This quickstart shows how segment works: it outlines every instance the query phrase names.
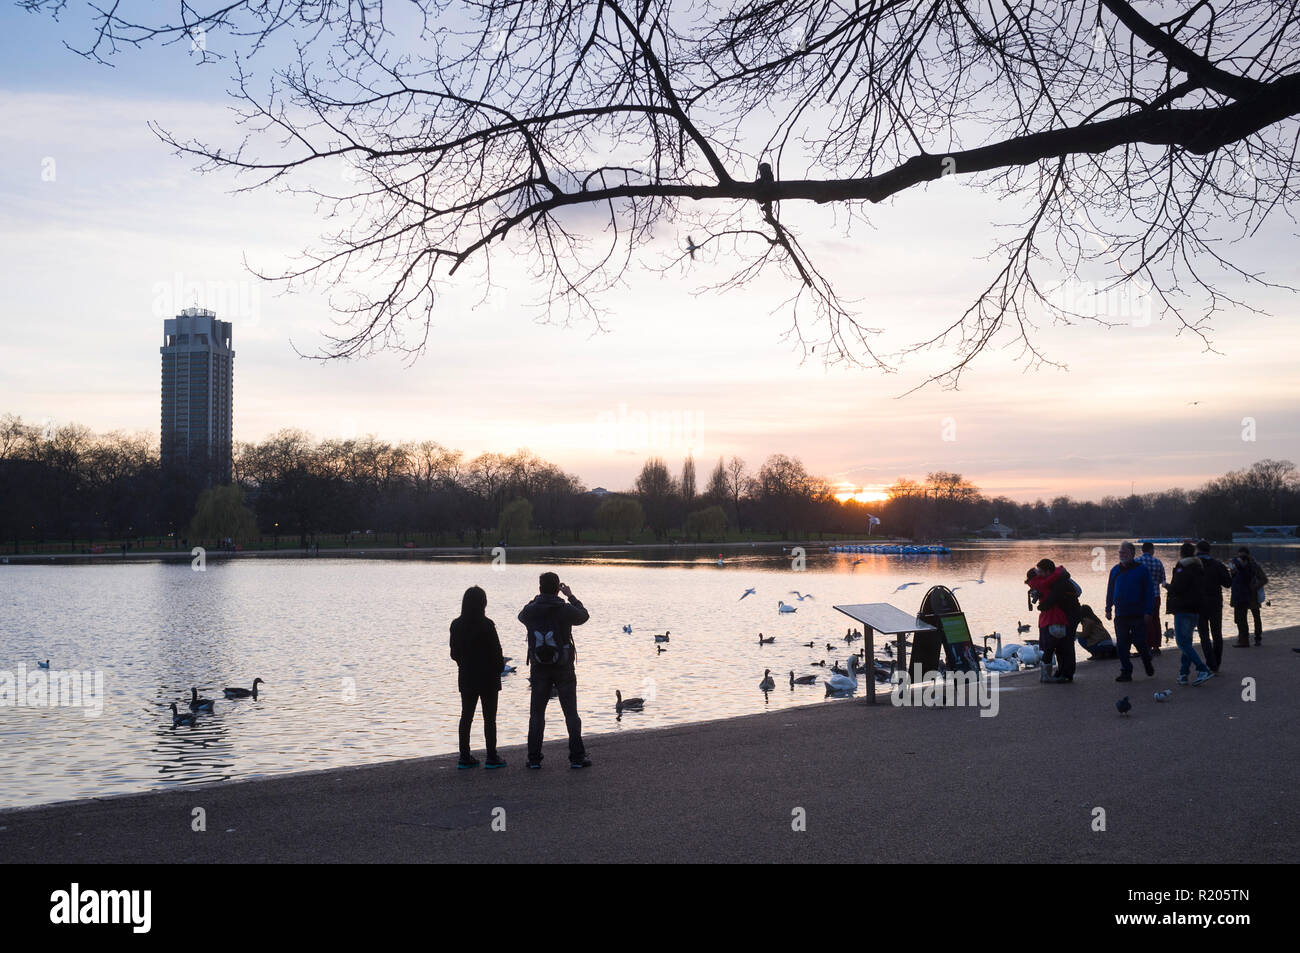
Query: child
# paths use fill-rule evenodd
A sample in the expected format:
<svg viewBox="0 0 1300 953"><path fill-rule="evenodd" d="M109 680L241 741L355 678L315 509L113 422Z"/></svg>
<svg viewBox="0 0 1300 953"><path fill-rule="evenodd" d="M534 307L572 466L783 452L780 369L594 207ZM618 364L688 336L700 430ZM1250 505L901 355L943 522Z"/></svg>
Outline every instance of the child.
<svg viewBox="0 0 1300 953"><path fill-rule="evenodd" d="M493 621L485 616L486 595L482 587L472 586L464 592L461 615L450 624L450 654L459 667L458 686L462 700L462 711L459 726L459 769L474 768L480 763L470 752L470 730L479 698L482 702L485 743L487 747L486 769L504 768L507 764L496 753L496 716L501 677L505 664L499 638Z"/></svg>

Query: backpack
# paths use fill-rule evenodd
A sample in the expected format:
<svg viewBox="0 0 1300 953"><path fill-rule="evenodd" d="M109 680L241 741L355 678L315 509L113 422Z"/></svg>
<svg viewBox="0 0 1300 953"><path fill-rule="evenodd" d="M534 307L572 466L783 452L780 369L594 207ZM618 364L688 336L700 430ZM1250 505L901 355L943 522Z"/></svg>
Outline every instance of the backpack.
<svg viewBox="0 0 1300 953"><path fill-rule="evenodd" d="M1057 581L1051 588L1051 606L1062 608L1071 624L1077 621L1081 615L1081 604L1079 598L1082 594L1082 589L1071 576Z"/></svg>
<svg viewBox="0 0 1300 953"><path fill-rule="evenodd" d="M557 636L550 620L554 618L554 613L548 613L549 619L530 628L529 641L529 652L534 662L547 665L566 663L573 659L573 648L571 637L563 633Z"/></svg>

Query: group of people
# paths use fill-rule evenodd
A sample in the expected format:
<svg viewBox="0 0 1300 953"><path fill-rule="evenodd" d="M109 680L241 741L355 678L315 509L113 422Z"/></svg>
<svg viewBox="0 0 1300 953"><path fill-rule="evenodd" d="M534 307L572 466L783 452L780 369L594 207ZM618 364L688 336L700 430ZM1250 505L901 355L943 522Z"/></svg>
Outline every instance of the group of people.
<svg viewBox="0 0 1300 953"><path fill-rule="evenodd" d="M1253 616L1255 646L1262 644L1261 606L1268 577L1246 547L1240 547L1227 566L1213 557L1209 541L1184 542L1168 576L1150 541L1143 543L1141 556L1130 541L1120 545L1117 564L1109 571L1104 618L1114 621L1114 640L1091 607L1080 602L1082 590L1065 568L1045 558L1026 573L1030 605L1038 604L1039 644L1043 654L1041 680L1051 682L1070 682L1075 674L1075 643L1096 659L1118 658L1121 670L1115 681L1130 682L1133 674L1132 651L1136 651L1148 678L1155 674L1153 657L1158 656L1165 633L1160 626L1160 606L1163 595L1166 615L1173 615L1173 635L1180 653L1179 685L1188 685L1193 666L1197 673L1191 684L1199 684L1215 676L1222 662L1224 590L1228 590L1238 634L1237 647L1251 646L1249 623ZM1193 642L1193 632L1199 632L1200 653Z"/></svg>
<svg viewBox="0 0 1300 953"><path fill-rule="evenodd" d="M568 730L570 767L577 769L591 766L582 737L576 695L575 648L572 629L587 622L590 614L554 572L543 572L539 578L539 594L519 611L518 620L527 628L527 648L531 690L526 767L540 769L546 710L551 696L558 697ZM506 662L494 621L486 616L487 595L483 589L475 585L464 592L460 616L450 624L450 653L458 668L458 686L462 701L459 729L459 769L476 768L480 762L473 756L470 744L471 727L476 710L481 704L486 748L486 769L499 769L507 765L497 752L496 714L502 676Z"/></svg>

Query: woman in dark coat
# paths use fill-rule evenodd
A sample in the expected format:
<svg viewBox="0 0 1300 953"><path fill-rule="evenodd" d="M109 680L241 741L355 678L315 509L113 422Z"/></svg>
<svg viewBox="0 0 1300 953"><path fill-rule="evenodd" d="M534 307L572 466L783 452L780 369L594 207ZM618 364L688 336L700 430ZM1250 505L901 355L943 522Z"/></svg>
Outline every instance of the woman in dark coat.
<svg viewBox="0 0 1300 953"><path fill-rule="evenodd" d="M450 624L450 655L459 667L458 686L462 700L462 711L459 726L459 769L476 767L480 762L472 756L470 748L470 731L476 708L481 698L485 740L487 748L486 765L488 769L506 767L496 752L496 717L501 675L505 664L499 638L493 621L485 616L486 594L482 588L474 585L464 592L461 615Z"/></svg>

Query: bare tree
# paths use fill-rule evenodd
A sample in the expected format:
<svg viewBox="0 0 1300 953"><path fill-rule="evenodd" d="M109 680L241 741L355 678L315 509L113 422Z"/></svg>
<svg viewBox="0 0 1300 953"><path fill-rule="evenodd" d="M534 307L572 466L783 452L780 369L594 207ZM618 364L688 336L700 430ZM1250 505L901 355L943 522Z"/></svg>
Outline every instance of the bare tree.
<svg viewBox="0 0 1300 953"><path fill-rule="evenodd" d="M1296 197L1296 121L1300 108L1300 11L1295 0L1231 0L1133 4L1122 0L1045 0L1033 4L963 0L726 0L705 6L660 0L416 0L398 7L375 0L180 0L173 19L157 19L156 4L119 0L96 10L83 55L108 60L124 46L189 42L198 58L231 57L244 139L225 148L157 129L159 136L209 169L235 169L247 190L275 184L317 196L340 227L292 269L268 277L339 282L341 326L320 356L352 356L380 347L422 351L443 281L476 268L490 281L495 255L527 255L552 319L601 318L600 295L618 285L634 260L687 268L699 256L735 264L725 290L774 267L790 279L791 333L806 354L892 370L899 356L875 353L872 336L799 242L797 202L834 206L850 225L869 207L951 174L1009 198L1023 216L1008 236L995 239L989 277L960 314L910 348L947 347L952 364L932 379L954 385L969 362L994 341L1019 342L1030 364L1060 362L1039 350L1034 332L1041 320L1118 322L1122 310L1096 302L1127 283L1205 342L1212 314L1237 302L1223 288L1264 279L1225 257L1223 240L1254 234L1269 217L1290 217ZM343 162L355 172L343 188L321 185ZM20 0L26 8L59 13L65 0ZM673 226L681 237L667 255L652 243Z"/></svg>

